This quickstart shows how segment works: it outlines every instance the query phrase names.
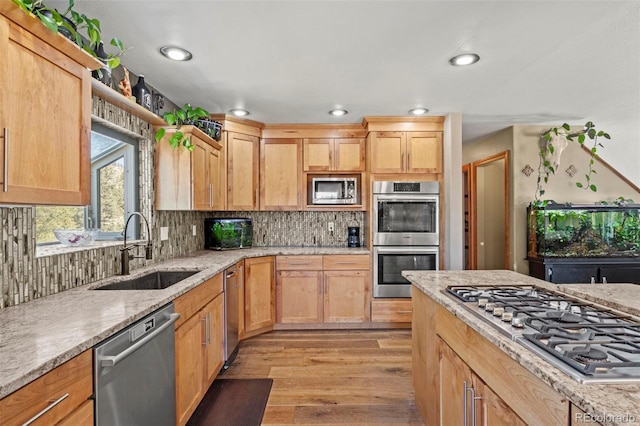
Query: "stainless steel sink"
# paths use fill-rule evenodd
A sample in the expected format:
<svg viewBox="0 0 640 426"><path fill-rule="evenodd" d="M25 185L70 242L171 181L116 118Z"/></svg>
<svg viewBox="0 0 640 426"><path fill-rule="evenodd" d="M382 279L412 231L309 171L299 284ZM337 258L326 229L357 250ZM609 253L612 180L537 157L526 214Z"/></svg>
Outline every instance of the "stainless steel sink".
<svg viewBox="0 0 640 426"><path fill-rule="evenodd" d="M157 271L123 281L116 282L95 288L94 290L158 290L167 288L201 271L196 270L189 271Z"/></svg>

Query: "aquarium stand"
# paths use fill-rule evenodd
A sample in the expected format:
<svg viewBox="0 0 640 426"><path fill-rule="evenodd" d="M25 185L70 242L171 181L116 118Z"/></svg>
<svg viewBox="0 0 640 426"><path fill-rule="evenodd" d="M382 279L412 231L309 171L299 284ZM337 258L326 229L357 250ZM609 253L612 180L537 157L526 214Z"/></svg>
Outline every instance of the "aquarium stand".
<svg viewBox="0 0 640 426"><path fill-rule="evenodd" d="M551 257L543 258L529 257L529 275L541 279L554 283L587 283L627 283L640 284L640 258L555 258Z"/></svg>

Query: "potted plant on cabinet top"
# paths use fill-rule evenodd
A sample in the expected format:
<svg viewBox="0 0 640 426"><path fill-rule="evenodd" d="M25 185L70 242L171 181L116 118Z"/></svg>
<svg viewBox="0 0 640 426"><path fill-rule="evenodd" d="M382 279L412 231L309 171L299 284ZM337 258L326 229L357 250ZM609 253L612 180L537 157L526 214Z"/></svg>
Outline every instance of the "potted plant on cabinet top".
<svg viewBox="0 0 640 426"><path fill-rule="evenodd" d="M182 146L191 151L194 149L189 137L180 131L181 125L193 125L199 128L215 140L219 140L220 128L220 124L210 119L210 114L203 107L192 107L188 102L182 108L163 114L163 118L168 125L175 126L176 130L169 139L169 144L175 149ZM163 127L156 130L155 139L158 143L165 135L167 129Z"/></svg>
<svg viewBox="0 0 640 426"><path fill-rule="evenodd" d="M32 14L36 17L48 28L55 33L61 33L72 41L82 49L94 57L100 60L112 69L116 67L120 64L120 56L124 53L125 49L123 43L115 37L108 43L117 48L117 53L102 53L99 57L98 52L103 44L101 33L101 24L99 20L94 18L90 18L74 10L74 0L69 0L67 9L62 13L54 8L47 7L42 0L12 0L16 5L26 12Z"/></svg>

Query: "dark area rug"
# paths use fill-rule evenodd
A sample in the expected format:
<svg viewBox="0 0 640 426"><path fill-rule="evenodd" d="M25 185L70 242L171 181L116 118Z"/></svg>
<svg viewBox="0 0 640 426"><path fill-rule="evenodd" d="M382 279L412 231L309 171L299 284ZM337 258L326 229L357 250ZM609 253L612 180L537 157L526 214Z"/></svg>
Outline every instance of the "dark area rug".
<svg viewBox="0 0 640 426"><path fill-rule="evenodd" d="M273 380L269 379L217 379L212 384L188 422L186 426L259 426L263 417Z"/></svg>

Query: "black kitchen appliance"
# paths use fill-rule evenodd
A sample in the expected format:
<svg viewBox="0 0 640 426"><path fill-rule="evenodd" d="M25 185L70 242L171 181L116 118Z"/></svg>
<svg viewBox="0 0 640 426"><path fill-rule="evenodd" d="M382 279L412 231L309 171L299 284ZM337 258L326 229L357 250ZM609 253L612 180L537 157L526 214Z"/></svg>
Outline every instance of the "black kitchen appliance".
<svg viewBox="0 0 640 426"><path fill-rule="evenodd" d="M360 242L360 227L358 226L350 226L346 229L348 229L348 247L353 247L351 248L360 247L361 243Z"/></svg>

